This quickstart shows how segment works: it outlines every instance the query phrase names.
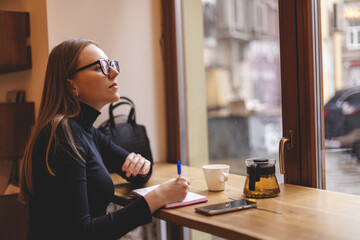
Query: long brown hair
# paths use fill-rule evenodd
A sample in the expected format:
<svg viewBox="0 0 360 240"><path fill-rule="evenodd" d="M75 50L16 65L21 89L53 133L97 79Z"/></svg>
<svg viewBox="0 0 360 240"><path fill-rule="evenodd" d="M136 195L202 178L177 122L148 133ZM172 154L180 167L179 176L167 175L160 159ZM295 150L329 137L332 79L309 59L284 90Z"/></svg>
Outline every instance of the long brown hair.
<svg viewBox="0 0 360 240"><path fill-rule="evenodd" d="M63 42L55 47L51 52L48 59L44 85L40 107L38 117L31 136L26 146L22 163L20 169L20 189L19 200L25 204L33 193L32 168L32 159L33 151L36 140L43 128L49 125L51 126L50 136L46 151L46 158L45 158L47 169L51 175L55 176L55 171L51 167L49 161L50 156L55 150L57 137L56 132L59 125L61 125L67 142L77 155L82 159L76 148L66 119L79 115L80 108L77 97L73 92L68 80L72 78L77 67L80 54L85 47L91 44L98 45L92 41L84 39L72 39Z"/></svg>

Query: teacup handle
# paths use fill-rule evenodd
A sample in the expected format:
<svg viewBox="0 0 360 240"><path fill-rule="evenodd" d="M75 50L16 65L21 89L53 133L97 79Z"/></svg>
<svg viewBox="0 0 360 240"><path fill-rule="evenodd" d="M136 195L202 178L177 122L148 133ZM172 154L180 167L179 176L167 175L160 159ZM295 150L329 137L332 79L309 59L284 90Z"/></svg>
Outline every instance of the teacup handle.
<svg viewBox="0 0 360 240"><path fill-rule="evenodd" d="M221 172L221 173L223 177L224 178L220 178L221 183L222 182L224 182L228 181L228 173L224 172Z"/></svg>

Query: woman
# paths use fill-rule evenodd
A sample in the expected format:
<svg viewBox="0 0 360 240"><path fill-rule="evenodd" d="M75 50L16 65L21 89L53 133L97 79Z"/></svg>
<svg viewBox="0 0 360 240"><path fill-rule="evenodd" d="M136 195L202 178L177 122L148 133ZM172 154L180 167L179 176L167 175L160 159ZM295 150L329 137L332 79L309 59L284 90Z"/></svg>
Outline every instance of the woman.
<svg viewBox="0 0 360 240"><path fill-rule="evenodd" d="M180 201L185 198L190 183L186 178L172 179L162 184L144 197L140 198L118 211L106 215L106 209L114 193L114 187L108 171L115 171L132 183L139 184L147 182L151 175L152 169L151 163L138 154L127 152L113 143L109 139L96 129L92 125L100 113L101 109L108 103L119 100L118 87L116 80L119 73L119 67L117 61L109 61L105 53L91 40L76 39L63 42L54 48L49 56L42 98L38 117L31 137L26 148L20 174L20 200L29 203L29 230L28 239L112 239L121 237L129 231L152 220L151 214L165 204Z"/></svg>

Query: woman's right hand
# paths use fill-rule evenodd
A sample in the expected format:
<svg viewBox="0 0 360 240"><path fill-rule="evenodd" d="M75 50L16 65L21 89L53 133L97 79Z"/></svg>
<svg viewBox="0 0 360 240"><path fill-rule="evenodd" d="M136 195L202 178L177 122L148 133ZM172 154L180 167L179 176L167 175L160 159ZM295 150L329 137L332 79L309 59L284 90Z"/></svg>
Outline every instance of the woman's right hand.
<svg viewBox="0 0 360 240"><path fill-rule="evenodd" d="M190 181L186 178L182 177L174 179L172 179L167 181L163 183L157 188L150 192L144 196L149 206L152 213L166 204L170 203L179 202L185 199L186 195L189 190Z"/></svg>
<svg viewBox="0 0 360 240"><path fill-rule="evenodd" d="M160 191L160 193L164 200L164 205L170 203L179 202L185 199L186 196L189 189L190 181L183 177L179 177L181 178L172 179L167 181L163 183L156 189Z"/></svg>

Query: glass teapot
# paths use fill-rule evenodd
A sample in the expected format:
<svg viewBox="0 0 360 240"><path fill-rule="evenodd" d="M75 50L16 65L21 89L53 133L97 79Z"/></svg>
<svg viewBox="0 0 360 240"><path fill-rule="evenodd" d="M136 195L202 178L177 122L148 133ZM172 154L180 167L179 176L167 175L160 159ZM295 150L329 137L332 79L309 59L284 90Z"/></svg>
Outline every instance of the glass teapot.
<svg viewBox="0 0 360 240"><path fill-rule="evenodd" d="M250 198L264 198L273 197L278 195L280 191L276 176L275 175L275 159L257 158L253 158L247 159L245 161L247 169L247 175L243 191L246 196Z"/></svg>

